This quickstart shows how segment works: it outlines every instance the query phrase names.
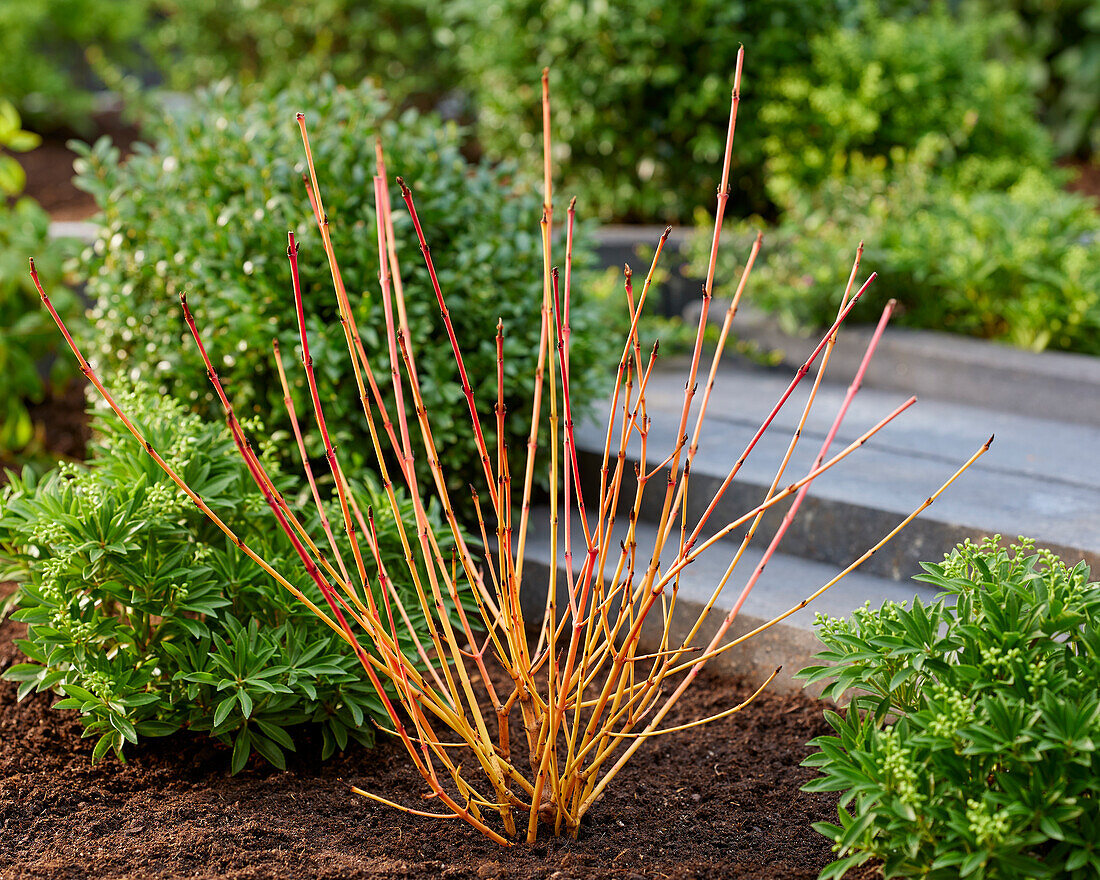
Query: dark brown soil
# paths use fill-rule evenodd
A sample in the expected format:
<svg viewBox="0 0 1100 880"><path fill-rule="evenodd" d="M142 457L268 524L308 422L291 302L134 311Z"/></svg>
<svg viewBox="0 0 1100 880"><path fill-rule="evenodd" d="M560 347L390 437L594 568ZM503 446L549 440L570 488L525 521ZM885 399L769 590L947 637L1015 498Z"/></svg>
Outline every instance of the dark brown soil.
<svg viewBox="0 0 1100 880"><path fill-rule="evenodd" d="M76 136L71 133L57 132L44 136L41 145L33 151L14 155L25 170L27 179L25 194L35 199L55 220L64 221L83 220L93 215L97 209L94 201L90 195L76 188L72 183L74 154L66 144L73 137L91 142L106 134L127 154L138 135L138 129L121 121L117 113L103 113L94 119L94 132L90 137Z"/></svg>
<svg viewBox="0 0 1100 880"><path fill-rule="evenodd" d="M21 451L16 462L0 453L0 488L7 483L4 469L14 467L18 471L17 460L22 460L42 464L57 458L83 460L86 456L86 448L91 436L90 417L86 411L85 398L86 381L79 377L59 391L48 390L45 398L41 403L28 405L35 432L35 438L27 448Z"/></svg>
<svg viewBox="0 0 1100 880"><path fill-rule="evenodd" d="M88 415L86 411L85 390L87 383L81 376L60 392L48 394L44 402L28 407L32 420L42 433L42 444L51 454L64 458L83 460L91 434Z"/></svg>
<svg viewBox="0 0 1100 880"><path fill-rule="evenodd" d="M1100 163L1072 160L1062 163L1066 167L1075 172L1076 176L1067 186L1068 190L1092 197L1100 207Z"/></svg>
<svg viewBox="0 0 1100 880"><path fill-rule="evenodd" d="M354 749L321 765L314 744L304 743L289 770L280 772L255 760L237 777L227 776L228 751L205 737L180 735L141 746L124 766L112 757L93 767L90 747L72 713L51 710L55 697L40 694L16 704L14 684L0 682L0 878L276 878L554 878L716 878L811 880L832 859L826 840L811 829L811 822L835 817L835 796L800 793L813 771L799 767L809 738L825 731L820 704L799 695L765 695L740 714L707 727L676 734L640 752L592 811L578 840L548 838L504 850L461 823L408 816L352 794L351 784L417 806L421 787L396 744L383 740L375 750ZM710 714L742 697L747 686L709 677L685 698L682 719ZM0 669L20 660L11 640L22 628L10 620L0 625Z"/></svg>

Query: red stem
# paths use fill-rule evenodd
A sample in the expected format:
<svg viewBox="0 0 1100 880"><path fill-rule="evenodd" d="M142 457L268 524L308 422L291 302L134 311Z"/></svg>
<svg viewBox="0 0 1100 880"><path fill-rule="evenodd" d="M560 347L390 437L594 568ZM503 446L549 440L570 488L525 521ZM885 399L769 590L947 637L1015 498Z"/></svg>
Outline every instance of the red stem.
<svg viewBox="0 0 1100 880"><path fill-rule="evenodd" d="M690 551L706 523L746 459L798 385L820 353L867 289L877 276L877 272L872 274L843 309L834 323L799 369L786 390L775 405L740 456L703 514L685 545L682 555Z"/></svg>
<svg viewBox="0 0 1100 880"><path fill-rule="evenodd" d="M493 504L497 505L497 488L472 391L462 356L442 291L440 287L430 252L415 207L410 189L399 176L397 181L401 189L403 199L410 213L433 287L458 368L463 392L467 402L479 452Z"/></svg>

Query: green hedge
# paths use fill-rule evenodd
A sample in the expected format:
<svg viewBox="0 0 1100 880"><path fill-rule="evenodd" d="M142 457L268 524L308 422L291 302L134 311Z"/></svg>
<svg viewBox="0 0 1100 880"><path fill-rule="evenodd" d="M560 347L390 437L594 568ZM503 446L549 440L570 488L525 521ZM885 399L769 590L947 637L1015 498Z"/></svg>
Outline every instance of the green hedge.
<svg viewBox="0 0 1100 880"><path fill-rule="evenodd" d="M49 217L32 199L22 198L11 205L0 205L0 376L0 462L11 463L43 452L28 406L42 401L50 388L59 389L76 374L71 360L58 354L64 343L48 312L41 306L38 294L29 276L28 257L34 256L42 283L48 287L55 307L71 320L80 314L80 301L65 282L63 267L66 257L74 252L73 242L52 239L49 234Z"/></svg>
<svg viewBox="0 0 1100 880"><path fill-rule="evenodd" d="M734 205L762 209L767 205L761 175L765 129L759 118L760 108L784 73L804 68L808 60L806 36L835 24L848 4L842 0L777 0L765 3L742 0L702 0L672 5L660 0L612 0L603 4L565 0L456 0L447 7L459 22L457 56L474 95L480 143L494 156L513 156L520 150L538 151L541 121L539 86L541 69L550 66L555 135L564 180L561 191L578 197L582 212L610 220L687 221L698 205L712 206L719 177L736 55L741 43L747 47L734 173Z"/></svg>
<svg viewBox="0 0 1100 880"><path fill-rule="evenodd" d="M72 250L71 243L50 238L48 216L33 199L19 196L26 182L23 168L12 156L0 151L0 262L0 373L5 379L0 385L0 461L26 459L42 451L27 404L41 402L50 384L57 387L76 374L69 359L53 359L62 343L50 316L39 304L39 296L29 275L28 257L35 257L41 281L51 289L58 312L71 317L79 310L79 302L64 282L63 261ZM0 149L21 153L38 146L39 137L22 129L20 116L11 103L0 99Z"/></svg>
<svg viewBox="0 0 1100 880"><path fill-rule="evenodd" d="M1010 164L1050 164L1051 143L1034 117L1036 106L1024 63L992 58L1014 21L1011 16L978 16L970 5L951 15L944 4L892 3L886 12L857 0L752 3L699 0L674 7L656 0L576 3L571 0L493 0L487 4L464 0L447 6L461 22L458 58L473 88L479 119L478 137L492 155L513 155L517 145L536 150L540 128L539 74L548 65L565 192L579 194L581 206L605 219L685 222L699 205L711 206L718 177L737 50L742 42L747 47L732 182L731 211L775 213L774 186L812 184L845 167L851 154L888 157L895 147L912 148L928 133L945 133L950 148L943 162L970 157L1005 160L999 175L1012 175Z"/></svg>
<svg viewBox="0 0 1100 880"><path fill-rule="evenodd" d="M380 296L374 210L375 135L380 136L387 152L397 243L424 399L457 503L469 498L468 484L482 487L484 479L453 357L407 210L391 180L399 174L411 185L491 445L495 442L496 360L494 338L498 316L505 330L506 439L516 465L525 451L540 329L542 292L541 197L513 166L468 165L460 152L460 130L409 110L396 118L379 92L368 84L346 91L326 81L250 104L228 86L201 97L201 114L165 120L157 130L157 143L122 163L117 150L104 141L82 151L80 185L92 192L103 210L102 236L85 256L95 308L84 339L102 365L122 365L209 415L218 410L203 368L182 320L177 294L184 289L227 387L243 414L260 413L273 430L289 428L270 344L277 337L305 410L303 372L292 364L297 334L286 249L287 230L296 230L311 349L331 425L339 430L347 453L373 460L326 263L302 179L305 164L294 111L304 108L340 268L374 369L393 412L383 310ZM598 313L577 307L572 329L573 399L580 412L602 385L604 359L618 357L600 345ZM582 229L574 253L579 267L590 258ZM431 481L424 454L417 453L421 479Z"/></svg>
<svg viewBox="0 0 1100 880"><path fill-rule="evenodd" d="M878 276L851 320L874 321L888 298L898 299L897 323L999 339L1034 351L1049 348L1100 354L1100 217L1089 199L1063 192L1055 182L1032 168L1008 189L960 189L957 181L944 180L919 161L901 157L888 173L881 165L858 165L848 177L829 180L818 189L791 192L783 204L785 221L765 234L764 249L751 277L745 298L777 313L786 328L827 327L834 319L859 240L865 241L861 278L876 270ZM738 253L730 248L721 258L719 293L729 295L739 276ZM700 231L693 243L694 270L703 272L710 239ZM746 235L760 224L744 224Z"/></svg>
<svg viewBox="0 0 1100 880"><path fill-rule="evenodd" d="M36 130L58 129L66 126L87 127L93 106L92 91L98 83L84 57L86 48L96 45L117 64L132 68L141 64L137 41L147 25L147 0L31 0L0 0L0 55L5 61L0 67L0 95L12 100Z"/></svg>
<svg viewBox="0 0 1100 880"><path fill-rule="evenodd" d="M1031 69L1031 77L1041 101L1041 117L1053 135L1059 153L1086 156L1100 154L1100 49L1100 2L1092 0L982 0L982 6L991 12L1002 13L1008 8L1017 14L1018 21L1006 46Z"/></svg>
<svg viewBox="0 0 1100 880"><path fill-rule="evenodd" d="M1051 167L1052 141L1036 119L1037 103L1031 92L1025 64L990 57L1013 22L1010 16L973 17L965 12L955 17L938 4L924 14L897 14L889 18L869 13L858 27L839 26L809 39L809 62L805 67L783 71L768 99L758 107L745 110L758 113L764 132L768 185L773 194L794 187L811 187L847 171L854 156L889 159L896 149L913 150L929 137L938 139L937 165L967 185L1003 186L1013 183L1022 169L1032 166Z"/></svg>
<svg viewBox="0 0 1100 880"><path fill-rule="evenodd" d="M437 39L437 6L429 0L372 0L369 4L352 0L152 0L158 16L143 43L158 62L168 86L190 90L228 77L241 83L260 83L269 91L314 82L327 73L349 86L369 75L392 96L414 96L432 103L455 86L455 71L448 52L440 51Z"/></svg>

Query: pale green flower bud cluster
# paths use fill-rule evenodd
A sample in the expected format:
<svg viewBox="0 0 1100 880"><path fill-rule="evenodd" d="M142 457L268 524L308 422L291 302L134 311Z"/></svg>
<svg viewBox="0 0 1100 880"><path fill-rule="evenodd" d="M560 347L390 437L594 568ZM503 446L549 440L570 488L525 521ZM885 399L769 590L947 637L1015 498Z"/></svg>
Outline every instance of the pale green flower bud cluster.
<svg viewBox="0 0 1100 880"><path fill-rule="evenodd" d="M1011 827L1008 811L1003 809L992 812L987 802L968 799L965 813L970 832L974 835L979 845L995 845L1001 842L1010 831Z"/></svg>
<svg viewBox="0 0 1100 880"><path fill-rule="evenodd" d="M918 776L911 762L911 749L902 745L896 729L890 728L880 734L881 750L881 768L889 787L902 802L915 808L920 806L922 799L918 789Z"/></svg>
<svg viewBox="0 0 1100 880"><path fill-rule="evenodd" d="M928 725L928 731L936 735L952 739L957 737L960 730L973 721L973 705L960 691L936 682L932 688L932 699L929 706L934 709L934 714Z"/></svg>
<svg viewBox="0 0 1100 880"><path fill-rule="evenodd" d="M823 620L818 631L826 648L799 677L825 684L825 695L850 699L846 712L826 715L836 734L813 741L823 749L805 762L824 773L807 790L842 791L839 825L818 825L837 844L840 857L822 876L836 880L872 855L886 863L888 876L954 880L1004 880L1027 877L1100 877L1100 851L1090 845L1096 837L1094 805L1100 797L1100 672L1096 636L1100 629L1100 588L1083 562L1071 568L1030 541L1004 548L993 538L960 544L941 564L927 564L922 579L943 591L930 604L915 600L910 610L886 603L879 611L860 609L845 621Z"/></svg>

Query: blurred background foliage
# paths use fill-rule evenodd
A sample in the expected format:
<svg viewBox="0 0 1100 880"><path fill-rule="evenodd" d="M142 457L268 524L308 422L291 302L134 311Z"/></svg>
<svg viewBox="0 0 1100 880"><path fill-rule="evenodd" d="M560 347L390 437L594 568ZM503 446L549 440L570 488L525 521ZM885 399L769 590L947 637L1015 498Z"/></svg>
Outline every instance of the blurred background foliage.
<svg viewBox="0 0 1100 880"><path fill-rule="evenodd" d="M76 310L76 298L62 281L62 262L73 250L72 241L52 239L49 234L49 217L33 199L22 196L26 178L22 166L10 155L34 149L41 142L38 135L24 130L18 113L10 101L0 100L0 229L0 377L0 466L18 457L27 461L44 451L28 406L42 401L49 386L59 386L76 373L71 361L54 357L57 349L56 329L49 315L38 307L38 294L28 274L28 255L36 255L40 278L57 291L57 308L72 316Z"/></svg>
<svg viewBox="0 0 1100 880"><path fill-rule="evenodd" d="M243 271L274 259L239 199L240 191L271 197L263 173L293 177L264 149L265 166L224 142L230 135L263 142L293 95L371 81L389 96L370 111L375 122L410 128L410 150L417 151L439 119L458 122L419 164L444 178L447 204L478 206L465 216L491 246L470 246L460 271L474 296L481 266L501 272L501 253L530 257L531 236L537 238L537 196L516 201L510 161L522 172L538 169L540 70L551 67L559 195L578 197L579 217L609 223L710 224L736 55L744 43L746 59L728 218L746 234L763 226L766 245L748 296L791 328L829 322L857 241L867 241L864 268L880 272L874 297L899 299L902 323L998 339L1020 346L1100 353L1100 225L1095 200L1066 192L1074 180L1100 180L1100 0L689 0L675 5L656 0L117 0L0 0L0 97L12 106L0 113L5 140L0 167L8 198L0 249L0 308L14 310L0 341L0 359L24 365L0 395L9 448L27 439L26 402L41 395L52 344L17 321L34 299L17 278L32 236L56 283L87 283L99 340L117 348L161 284L152 255L177 235L181 251L201 253L202 275L168 262L176 284L194 283L216 269L222 304L252 302L238 313L266 317L270 286ZM66 274L33 203L13 201L23 184L9 154L34 145L20 124L47 137L95 139L107 82L142 126L142 138L158 145L126 163L105 142L83 150L83 184L95 194L108 229L94 258L71 260ZM335 137L332 161L350 175L329 185L330 198L358 212L369 163L356 152L355 136ZM202 117L210 101L227 126L190 134L164 110L166 91L182 92ZM188 187L164 186L156 172L171 155L189 150ZM175 381L165 385L200 410L209 401L192 383ZM718 293L736 283L739 263L724 257ZM301 201L279 203L278 216L309 218ZM162 363L136 343L121 347L139 362ZM266 378L248 371L258 401L271 395ZM697 271L703 244L688 246L687 272ZM216 224L232 194L234 223L227 229ZM361 262L363 290L372 285L369 254ZM140 287L144 294L120 309L119 297Z"/></svg>

